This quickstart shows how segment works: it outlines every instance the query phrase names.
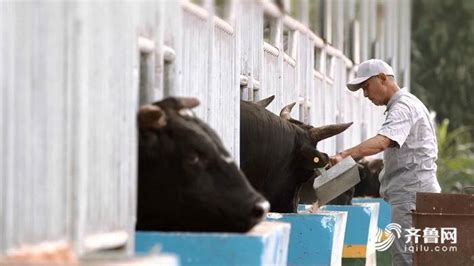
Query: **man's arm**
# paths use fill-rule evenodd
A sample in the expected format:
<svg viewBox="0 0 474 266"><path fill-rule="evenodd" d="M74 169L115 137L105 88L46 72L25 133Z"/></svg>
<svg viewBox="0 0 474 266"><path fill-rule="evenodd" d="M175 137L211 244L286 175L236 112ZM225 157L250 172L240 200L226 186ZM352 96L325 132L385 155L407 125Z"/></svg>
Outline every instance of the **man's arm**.
<svg viewBox="0 0 474 266"><path fill-rule="evenodd" d="M392 145L393 141L389 138L380 134L366 140L358 145L351 148L343 151L330 158L331 165L334 165L343 159L349 156L356 158L360 158L365 156L369 156L383 151Z"/></svg>

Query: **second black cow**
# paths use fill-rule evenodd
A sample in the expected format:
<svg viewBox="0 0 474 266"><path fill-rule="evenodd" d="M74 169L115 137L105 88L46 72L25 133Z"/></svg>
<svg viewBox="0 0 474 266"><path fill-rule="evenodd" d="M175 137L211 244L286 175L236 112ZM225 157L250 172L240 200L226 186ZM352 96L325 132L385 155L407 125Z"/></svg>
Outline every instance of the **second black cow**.
<svg viewBox="0 0 474 266"><path fill-rule="evenodd" d="M316 149L317 142L340 133L349 127L351 123L329 125L315 128L292 119L289 115L291 108L294 104L284 108L279 117L264 108L272 98L256 103L241 101L241 116L241 153L240 157L241 167L252 185L270 201L272 212L296 212L299 200L298 193L302 184L314 175L316 168L325 167L328 163L328 155L320 152Z"/></svg>

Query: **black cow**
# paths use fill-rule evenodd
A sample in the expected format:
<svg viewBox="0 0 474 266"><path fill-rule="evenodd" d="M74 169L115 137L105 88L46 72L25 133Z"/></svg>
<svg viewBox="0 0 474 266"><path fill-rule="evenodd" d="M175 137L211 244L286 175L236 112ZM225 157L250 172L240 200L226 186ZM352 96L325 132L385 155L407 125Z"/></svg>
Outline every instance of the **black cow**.
<svg viewBox="0 0 474 266"><path fill-rule="evenodd" d="M252 187L224 147L216 133L207 125L193 115L189 108L196 107L200 103L195 98L168 98L159 102L141 107L138 114L139 140L137 230L186 231L243 232L248 230L261 220L269 209L269 203L257 192Z"/></svg>
<svg viewBox="0 0 474 266"><path fill-rule="evenodd" d="M359 171L361 181L355 187L354 197L380 197L380 184L379 177L380 173L383 168L384 164L382 159L374 159L364 158L358 161L360 166Z"/></svg>
<svg viewBox="0 0 474 266"><path fill-rule="evenodd" d="M269 102L267 98L258 103L241 101L241 126L240 130L241 152L240 157L242 169L252 185L270 201L272 212L296 212L299 200L298 192L302 184L314 174L315 168L324 167L328 162L328 155L317 151L316 146L319 141L337 134L349 127L353 123L333 125L316 128L292 119L289 115L292 105L288 106L282 110L280 117L265 109Z"/></svg>

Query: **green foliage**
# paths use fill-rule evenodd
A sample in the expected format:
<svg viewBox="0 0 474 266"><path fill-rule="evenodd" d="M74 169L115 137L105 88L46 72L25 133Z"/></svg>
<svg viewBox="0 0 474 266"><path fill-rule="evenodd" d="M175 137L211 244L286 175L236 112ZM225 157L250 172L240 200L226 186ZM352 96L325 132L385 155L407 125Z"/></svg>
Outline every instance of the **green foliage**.
<svg viewBox="0 0 474 266"><path fill-rule="evenodd" d="M449 119L444 119L437 127L438 151L438 158L437 162L438 168L437 173L438 179L442 188L443 192L460 192L463 186L474 185L474 144L471 136L469 127L462 126L450 131L448 130L449 124Z"/></svg>
<svg viewBox="0 0 474 266"><path fill-rule="evenodd" d="M412 40L411 89L429 108L435 110L440 121L447 117L451 122L451 127L456 128L462 125L474 126L474 113L471 108L474 104L474 0L414 0L413 5L412 16L413 20L412 31Z"/></svg>

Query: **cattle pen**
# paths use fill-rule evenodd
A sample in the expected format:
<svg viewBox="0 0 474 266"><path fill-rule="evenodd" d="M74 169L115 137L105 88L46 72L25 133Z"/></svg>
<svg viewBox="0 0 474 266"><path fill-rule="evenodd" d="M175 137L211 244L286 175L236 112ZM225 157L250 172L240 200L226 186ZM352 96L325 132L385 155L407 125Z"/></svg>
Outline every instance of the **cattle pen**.
<svg viewBox="0 0 474 266"><path fill-rule="evenodd" d="M407 0L286 0L282 1L244 0L159 1L0 1L0 149L3 154L0 158L0 258L13 254L25 246L39 246L43 243L66 243L78 257L97 251L112 249L130 255L134 253L137 191L137 131L136 116L139 105L153 102L168 96L190 96L198 98L201 103L195 110L196 115L213 127L238 164L240 153L240 100L256 101L275 94L275 99L268 109L277 114L287 104L297 102L291 116L310 125L355 122L345 133L319 143L319 150L331 155L345 148L350 147L375 134L384 119L384 108L367 104L362 92L350 93L345 87L345 82L355 76L356 65L365 59L380 58L392 64L400 87L410 88L410 40L411 2ZM331 265L341 264L333 259Z"/></svg>

